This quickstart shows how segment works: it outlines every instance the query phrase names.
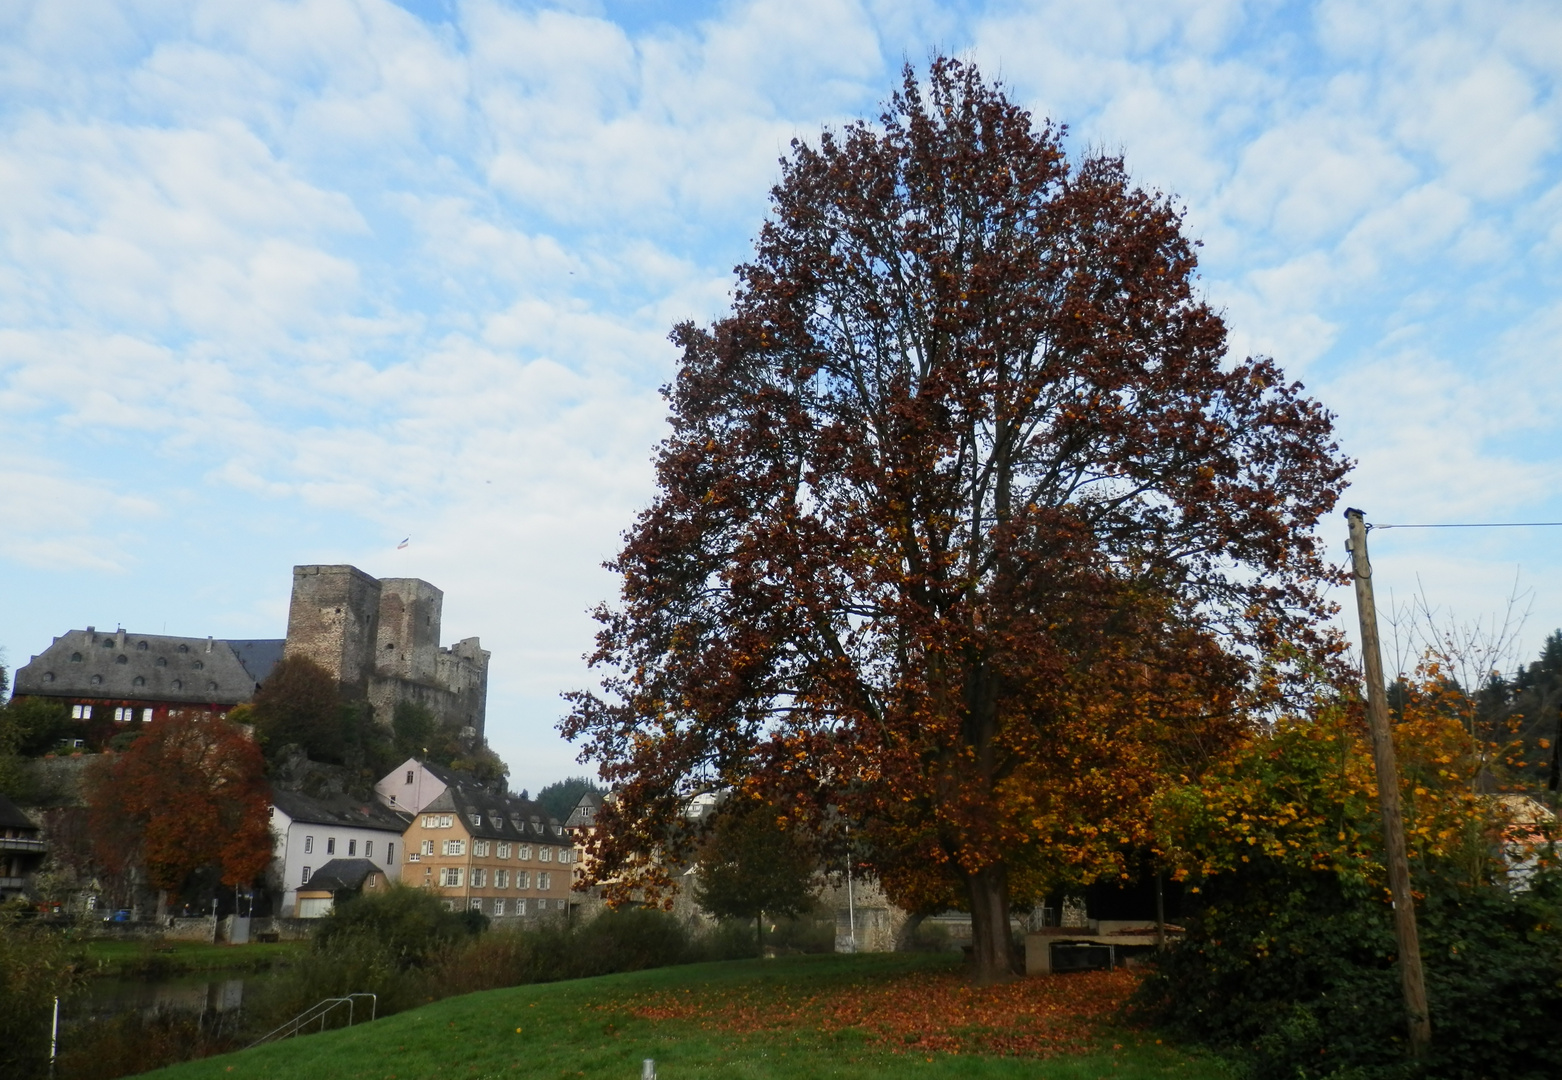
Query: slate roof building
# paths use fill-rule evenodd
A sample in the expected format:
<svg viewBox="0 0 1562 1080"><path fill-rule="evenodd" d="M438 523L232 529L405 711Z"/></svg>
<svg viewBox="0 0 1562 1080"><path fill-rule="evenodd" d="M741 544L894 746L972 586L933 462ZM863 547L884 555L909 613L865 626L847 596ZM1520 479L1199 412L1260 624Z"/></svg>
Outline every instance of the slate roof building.
<svg viewBox="0 0 1562 1080"><path fill-rule="evenodd" d="M385 872L371 860L362 858L332 859L319 868L311 877L307 885L302 885L297 891L296 907L293 913L297 918L317 918L329 914L335 904L367 891L372 893L387 888L387 878Z"/></svg>
<svg viewBox="0 0 1562 1080"><path fill-rule="evenodd" d="M79 742L95 750L128 724L148 722L172 709L196 709L221 714L249 699L281 654L282 641L237 641L134 633L123 629L101 634L92 626L66 632L15 672L14 697L55 699L69 706L72 718L83 722Z"/></svg>
<svg viewBox="0 0 1562 1080"><path fill-rule="evenodd" d="M314 873L336 860L367 860L382 868L387 881L398 881L404 859L402 836L411 818L372 800L363 800L344 795L312 797L293 792L273 791L270 823L275 837L273 871L283 894L278 910L291 913L296 908L300 890L312 883Z"/></svg>
<svg viewBox="0 0 1562 1080"><path fill-rule="evenodd" d="M29 889L34 875L47 854L47 843L41 838L39 826L34 823L9 799L0 793L0 901L23 894Z"/></svg>
<svg viewBox="0 0 1562 1080"><path fill-rule="evenodd" d="M533 801L458 783L449 785L416 814L405 835L408 865L403 869L403 883L435 890L452 910L473 909L497 919L555 913L562 917L570 907L574 852L570 834Z"/></svg>

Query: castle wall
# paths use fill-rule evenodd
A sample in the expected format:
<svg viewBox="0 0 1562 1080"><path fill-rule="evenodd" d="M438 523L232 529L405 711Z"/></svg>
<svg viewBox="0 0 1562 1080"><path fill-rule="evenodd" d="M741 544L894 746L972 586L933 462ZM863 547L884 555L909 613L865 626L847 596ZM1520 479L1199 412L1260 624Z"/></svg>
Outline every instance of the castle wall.
<svg viewBox="0 0 1562 1080"><path fill-rule="evenodd" d="M377 674L420 682L432 682L438 679L436 663L441 626L443 592L428 582L412 578L387 578L380 581L381 590L375 663Z"/></svg>
<svg viewBox="0 0 1562 1080"><path fill-rule="evenodd" d="M285 656L305 655L335 675L347 694L361 695L374 668L373 655L378 638L378 623L382 594L381 582L355 567L342 565L295 565Z"/></svg>

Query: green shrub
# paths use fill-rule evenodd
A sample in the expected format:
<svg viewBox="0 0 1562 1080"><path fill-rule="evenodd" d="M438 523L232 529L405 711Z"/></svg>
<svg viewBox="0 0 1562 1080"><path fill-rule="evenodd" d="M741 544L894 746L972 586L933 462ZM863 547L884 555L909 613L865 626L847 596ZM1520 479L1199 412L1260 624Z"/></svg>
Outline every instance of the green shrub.
<svg viewBox="0 0 1562 1080"><path fill-rule="evenodd" d="M81 956L74 943L55 930L38 924L25 904L9 903L0 907L0 1076L19 1079L39 1074L47 1065L50 1024L54 999L65 994L80 981Z"/></svg>
<svg viewBox="0 0 1562 1080"><path fill-rule="evenodd" d="M362 942L384 951L402 967L419 965L454 942L481 932L487 925L487 919L478 912L447 910L444 901L428 890L395 885L383 891L365 894L340 902L320 923L313 940L317 951L334 952L347 941Z"/></svg>
<svg viewBox="0 0 1562 1080"><path fill-rule="evenodd" d="M1364 885L1350 886L1331 873L1289 870L1266 863L1211 879L1205 886L1203 907L1190 921L1188 938L1163 959L1141 989L1135 1011L1172 1033L1240 1056L1252 1076L1392 1078L1426 1076L1449 1080L1525 1080L1552 1076L1562 1055L1562 992L1562 882L1555 874L1538 876L1529 892L1514 894L1495 886L1467 887L1431 875L1419 881L1418 921L1431 1015L1433 1054L1415 1065L1405 1059L1405 1024L1390 907Z"/></svg>

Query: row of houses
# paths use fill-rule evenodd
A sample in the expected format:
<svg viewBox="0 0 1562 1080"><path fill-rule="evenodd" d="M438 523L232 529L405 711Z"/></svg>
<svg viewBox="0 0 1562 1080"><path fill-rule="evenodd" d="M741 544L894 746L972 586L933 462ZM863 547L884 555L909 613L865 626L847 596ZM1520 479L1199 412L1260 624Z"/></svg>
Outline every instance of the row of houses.
<svg viewBox="0 0 1562 1080"><path fill-rule="evenodd" d="M281 890L281 912L307 918L324 915L343 894L399 883L434 891L453 909L470 909L495 919L519 918L569 910L574 875L579 866L579 829L548 815L536 802L479 784L469 776L411 758L375 784L373 801L343 796L312 797L284 791L274 793L271 824L275 840L274 872ZM588 793L578 814L584 820L594 812Z"/></svg>

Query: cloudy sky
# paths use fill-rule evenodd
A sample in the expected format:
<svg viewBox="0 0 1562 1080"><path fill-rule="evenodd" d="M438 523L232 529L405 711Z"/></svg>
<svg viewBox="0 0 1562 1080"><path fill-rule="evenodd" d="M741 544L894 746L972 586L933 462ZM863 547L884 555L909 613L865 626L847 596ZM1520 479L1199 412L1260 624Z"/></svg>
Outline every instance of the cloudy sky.
<svg viewBox="0 0 1562 1080"><path fill-rule="evenodd" d="M664 421L657 389L674 371L669 326L721 312L789 140L876 110L903 64L946 50L972 58L1037 113L1070 125L1072 148L1121 150L1139 181L1180 198L1203 249L1203 289L1227 315L1235 350L1270 353L1338 414L1343 447L1360 462L1348 500L1377 522L1562 521L1562 10L1551 0L1260 2L1177 0L941 4L919 0L556 3L354 0L214 2L0 0L0 643L15 666L67 629L88 626L225 637L282 636L293 563L351 562L378 576L421 576L445 590L445 642L476 634L493 653L488 732L520 788L579 771L554 731L561 691L584 684L590 606L615 588L599 565L650 492L649 456ZM1562 529L1374 533L1379 584L1468 622L1501 611L1516 579L1532 598L1524 650L1562 623Z"/></svg>

